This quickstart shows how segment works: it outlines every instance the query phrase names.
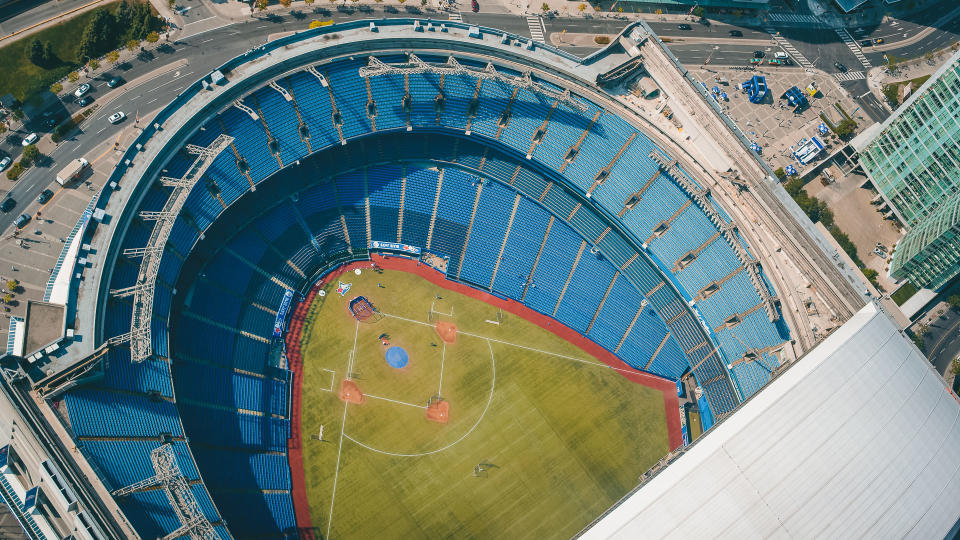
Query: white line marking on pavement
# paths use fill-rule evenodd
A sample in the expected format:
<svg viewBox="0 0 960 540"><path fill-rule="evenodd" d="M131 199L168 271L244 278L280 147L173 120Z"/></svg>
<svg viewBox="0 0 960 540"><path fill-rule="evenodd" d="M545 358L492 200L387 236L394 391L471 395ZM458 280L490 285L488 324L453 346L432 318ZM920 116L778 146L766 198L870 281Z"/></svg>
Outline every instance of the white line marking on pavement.
<svg viewBox="0 0 960 540"><path fill-rule="evenodd" d="M184 25L184 29L185 29L191 25L206 21L212 19L216 18L216 16L211 16L206 18L191 22Z"/></svg>

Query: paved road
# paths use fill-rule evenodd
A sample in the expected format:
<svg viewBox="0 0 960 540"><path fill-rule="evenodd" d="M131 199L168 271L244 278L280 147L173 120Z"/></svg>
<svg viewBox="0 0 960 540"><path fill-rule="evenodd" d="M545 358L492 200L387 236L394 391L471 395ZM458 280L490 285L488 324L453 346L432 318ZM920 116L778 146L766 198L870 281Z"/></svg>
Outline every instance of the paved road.
<svg viewBox="0 0 960 540"><path fill-rule="evenodd" d="M92 0L60 0L56 1L42 0L14 0L0 7L0 38L13 32L30 26L87 4Z"/></svg>
<svg viewBox="0 0 960 540"><path fill-rule="evenodd" d="M112 126L104 118L118 109L132 117L154 110L167 103L187 85L230 58L262 43L270 33L302 29L309 19L319 16L339 22L361 18L411 16L410 9L386 11L382 9L354 10L347 6L331 9L316 7L315 14L272 16L224 26L195 0L182 0L191 9L186 16L189 21L184 38L164 48L162 52L147 55L100 75L94 81L91 96L102 105L108 91L104 82L116 74L131 81L170 62L186 59L189 64L175 73L166 74L138 88L128 88L95 114L78 134L51 153L52 162L46 167L33 167L12 189L10 194L19 204L10 214L0 215L0 230L6 229L24 206L52 182L55 171L72 158L85 155L106 139L115 138L124 125ZM753 51L759 48L769 53L778 50L764 29L718 23L707 25L693 23L690 30L680 30L675 23L652 22L651 27L662 36L671 39L670 48L685 64L746 65ZM833 31L787 30L785 35L817 68L835 74L834 62L841 62L852 70L860 69L859 61ZM613 34L619 32L629 21L614 19L567 19L543 17L547 36L553 32ZM0 20L6 8L8 21L41 20L79 0L41 3L36 0L17 0L0 10ZM517 15L461 12L464 22L500 28L529 38L530 32L526 19ZM960 24L958 20L914 45L904 46L903 51L921 51L960 39ZM868 115L878 121L887 116L883 107L868 93L865 81L850 81L847 86ZM0 142L0 154L19 155L19 139L39 126L31 126L19 133L12 133ZM890 23L868 31L883 32L892 42L894 25ZM574 47L566 49L583 57L597 50L589 47ZM63 105L71 115L79 108L68 98ZM908 37L920 27L903 22ZM881 58L881 54L865 51L868 59ZM744 35L739 38L729 35L733 29ZM758 40L768 40L765 46L757 45ZM712 38L718 41L712 44L703 43Z"/></svg>
<svg viewBox="0 0 960 540"><path fill-rule="evenodd" d="M928 349L928 357L937 370L941 374L945 373L947 367L952 359L957 358L960 353L960 311L953 309L948 309L935 323L930 325L929 333L925 339Z"/></svg>

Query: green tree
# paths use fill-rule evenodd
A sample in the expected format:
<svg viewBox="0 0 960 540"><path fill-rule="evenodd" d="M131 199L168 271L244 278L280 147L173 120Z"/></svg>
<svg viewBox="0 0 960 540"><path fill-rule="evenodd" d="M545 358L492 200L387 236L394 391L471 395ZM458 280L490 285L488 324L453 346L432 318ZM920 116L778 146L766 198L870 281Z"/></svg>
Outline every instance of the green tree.
<svg viewBox="0 0 960 540"><path fill-rule="evenodd" d="M23 166L27 167L35 161L40 155L39 150L35 144L32 144L25 147L22 152L20 161Z"/></svg>
<svg viewBox="0 0 960 540"><path fill-rule="evenodd" d="M787 176L783 167L781 167L774 170L774 173L781 182L785 181L787 178Z"/></svg>
<svg viewBox="0 0 960 540"><path fill-rule="evenodd" d="M126 42L126 46L127 50L131 51L131 52L136 50L140 45L140 41L136 39L131 39Z"/></svg>
<svg viewBox="0 0 960 540"><path fill-rule="evenodd" d="M88 63L89 68L94 71L100 67L100 63L99 60L95 59L91 59Z"/></svg>
<svg viewBox="0 0 960 540"><path fill-rule="evenodd" d="M548 3L544 2L541 6L541 10L545 13L549 11L550 11L550 7Z"/></svg>
<svg viewBox="0 0 960 540"><path fill-rule="evenodd" d="M8 293L2 297L2 301L4 304L8 304L12 303L14 298L12 294Z"/></svg>
<svg viewBox="0 0 960 540"><path fill-rule="evenodd" d="M150 31L152 32L148 33L145 39L148 43L155 43L160 40L159 39L159 34L155 31Z"/></svg>
<svg viewBox="0 0 960 540"><path fill-rule="evenodd" d="M257 11L263 11L267 8L269 1L267 0L256 0L255 5ZM330 1L334 1L336 0L332 0Z"/></svg>
<svg viewBox="0 0 960 540"><path fill-rule="evenodd" d="M112 14L104 8L98 8L85 28L81 36L78 54L81 60L98 57L112 48L116 41L118 36L116 21Z"/></svg>
<svg viewBox="0 0 960 540"><path fill-rule="evenodd" d="M114 64L118 61L119 57L119 51L115 50L113 50L106 53L106 59L110 62Z"/></svg>
<svg viewBox="0 0 960 540"><path fill-rule="evenodd" d="M697 17L702 18L704 15L705 11L703 7L701 6L697 6L692 10L692 14Z"/></svg>
<svg viewBox="0 0 960 540"><path fill-rule="evenodd" d="M855 131L857 126L856 122L849 118L845 118L832 128L835 134L842 139L845 139L851 136Z"/></svg>
<svg viewBox="0 0 960 540"><path fill-rule="evenodd" d="M10 279L6 281L6 288L11 291L15 291L18 290L19 286L19 281L15 279Z"/></svg>
<svg viewBox="0 0 960 540"><path fill-rule="evenodd" d="M76 71L71 71L68 75L68 80L71 82L77 82L79 79L79 73Z"/></svg>
<svg viewBox="0 0 960 540"><path fill-rule="evenodd" d="M60 94L58 93L62 92L63 88L62 84L58 82L54 82L50 87L50 91L55 94Z"/></svg>
<svg viewBox="0 0 960 540"><path fill-rule="evenodd" d="M952 308L956 309L960 309L960 294L954 294L948 297L947 302Z"/></svg>

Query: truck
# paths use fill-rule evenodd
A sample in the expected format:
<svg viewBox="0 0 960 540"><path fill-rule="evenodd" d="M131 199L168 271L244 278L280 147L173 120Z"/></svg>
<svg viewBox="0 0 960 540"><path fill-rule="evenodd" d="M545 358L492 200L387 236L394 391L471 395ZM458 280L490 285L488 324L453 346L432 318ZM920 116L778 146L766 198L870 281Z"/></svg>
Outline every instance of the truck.
<svg viewBox="0 0 960 540"><path fill-rule="evenodd" d="M84 170L89 166L89 162L83 158L77 158L73 160L57 174L56 179L61 186L66 184L73 180L77 179Z"/></svg>

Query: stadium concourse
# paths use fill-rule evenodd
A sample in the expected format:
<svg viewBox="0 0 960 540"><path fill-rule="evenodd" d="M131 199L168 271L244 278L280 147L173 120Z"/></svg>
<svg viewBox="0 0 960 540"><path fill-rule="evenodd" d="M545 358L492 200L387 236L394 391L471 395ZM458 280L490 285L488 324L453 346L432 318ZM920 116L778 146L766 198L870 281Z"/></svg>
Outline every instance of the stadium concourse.
<svg viewBox="0 0 960 540"><path fill-rule="evenodd" d="M5 447L3 496L25 528L38 537L295 537L312 531L310 519L293 502L305 467L290 440L299 440L297 369L309 360L289 354L283 337L291 305L334 267L388 253L441 266L446 279L563 324L574 339L669 389L688 384L719 423L692 448L703 447L722 428L736 424L740 404L761 399L770 380L810 362L787 363L807 348L791 343L791 335L811 332L782 311L779 300L795 296L778 269L772 283L765 247L756 245L758 221L743 231L712 188L718 182L681 146L618 99L642 68L642 59L665 54L644 23L631 25L610 47L584 60L516 35L452 22L394 19L354 22L297 33L265 44L231 61L185 90L144 128L67 243L47 300L67 306L63 337L39 350L4 357L4 394L22 437ZM795 222L766 177L744 180L781 224L769 236L801 252L792 267L817 270L807 276L837 318L847 318L858 296L805 221ZM736 143L743 135L733 130L723 144L742 171L770 171ZM677 71L661 70L655 77L667 90L686 84ZM51 480L38 487L25 471L41 461ZM667 412L675 443L680 415L678 406ZM929 507L943 524L951 511L932 502Z"/></svg>

